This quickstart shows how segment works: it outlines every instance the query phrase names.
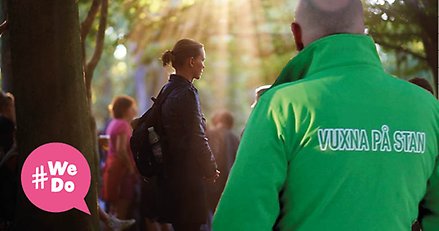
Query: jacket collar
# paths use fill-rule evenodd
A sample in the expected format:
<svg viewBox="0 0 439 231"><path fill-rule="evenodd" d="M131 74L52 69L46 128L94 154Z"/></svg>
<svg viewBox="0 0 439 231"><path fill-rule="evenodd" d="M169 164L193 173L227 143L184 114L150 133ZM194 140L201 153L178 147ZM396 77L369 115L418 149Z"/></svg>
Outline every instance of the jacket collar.
<svg viewBox="0 0 439 231"><path fill-rule="evenodd" d="M292 59L287 64L283 69L272 87L282 84L305 78L313 74L336 67L339 67L355 65L365 65L383 70L382 65L376 50L375 44L372 38L368 35L350 34L337 34L318 39L307 46Z"/></svg>
<svg viewBox="0 0 439 231"><path fill-rule="evenodd" d="M175 74L171 74L170 77L169 81L172 82L176 83L181 84L192 86L193 84L182 76Z"/></svg>

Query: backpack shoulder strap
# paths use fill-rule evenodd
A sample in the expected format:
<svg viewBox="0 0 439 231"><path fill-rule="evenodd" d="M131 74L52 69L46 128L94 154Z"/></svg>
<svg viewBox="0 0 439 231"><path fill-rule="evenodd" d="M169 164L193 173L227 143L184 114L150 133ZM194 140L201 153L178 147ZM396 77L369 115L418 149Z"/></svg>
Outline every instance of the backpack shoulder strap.
<svg viewBox="0 0 439 231"><path fill-rule="evenodd" d="M160 106L165 100L170 93L175 89L177 88L177 85L175 84L167 84L163 86L160 92L157 97L158 98L154 101L154 105Z"/></svg>
<svg viewBox="0 0 439 231"><path fill-rule="evenodd" d="M159 109L158 111L160 111L160 109L161 104L164 102L167 97L177 86L173 84L167 85L168 84L164 85L157 96L158 97L152 97L153 104L150 109L147 110L139 119L139 123L143 122L148 114L153 111L157 111L156 109Z"/></svg>

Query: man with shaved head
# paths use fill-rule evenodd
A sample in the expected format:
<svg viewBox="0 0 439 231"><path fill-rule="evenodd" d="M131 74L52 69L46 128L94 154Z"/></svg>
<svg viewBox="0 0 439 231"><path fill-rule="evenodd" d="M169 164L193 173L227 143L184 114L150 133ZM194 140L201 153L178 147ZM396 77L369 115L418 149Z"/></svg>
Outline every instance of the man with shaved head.
<svg viewBox="0 0 439 231"><path fill-rule="evenodd" d="M344 0L313 0L309 1L299 1L296 13L296 22L292 24L292 30L297 39L296 40L297 49L301 50L306 45L313 41L328 35L344 33L359 34L363 34L365 29L364 25L362 5L360 1Z"/></svg>
<svg viewBox="0 0 439 231"><path fill-rule="evenodd" d="M360 0L300 0L296 9L296 20L291 26L298 53L283 69L273 86L263 94L252 112L243 135L235 162L215 215L213 225L214 231L245 231L274 230L309 231L335 230L340 231L409 231L421 224L424 231L439 231L439 172L438 168L439 136L439 103L431 94L411 84L385 73L371 37L364 34L363 11Z"/></svg>

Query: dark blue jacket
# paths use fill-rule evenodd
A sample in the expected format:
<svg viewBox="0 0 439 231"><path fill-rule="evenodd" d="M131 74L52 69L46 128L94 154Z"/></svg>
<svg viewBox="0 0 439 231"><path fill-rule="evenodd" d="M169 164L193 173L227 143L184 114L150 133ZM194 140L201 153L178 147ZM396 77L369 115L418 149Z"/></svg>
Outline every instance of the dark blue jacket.
<svg viewBox="0 0 439 231"><path fill-rule="evenodd" d="M203 177L210 177L214 175L217 167L206 137L205 130L205 120L201 111L198 92L191 82L178 75L171 75L169 82L165 85L165 89L172 86L173 89L166 99L163 103L161 109L161 119L165 140L164 148L165 170L165 175L159 177L157 180L159 192L159 219L171 223L205 223L207 219L208 209L205 188L209 186L204 182Z"/></svg>

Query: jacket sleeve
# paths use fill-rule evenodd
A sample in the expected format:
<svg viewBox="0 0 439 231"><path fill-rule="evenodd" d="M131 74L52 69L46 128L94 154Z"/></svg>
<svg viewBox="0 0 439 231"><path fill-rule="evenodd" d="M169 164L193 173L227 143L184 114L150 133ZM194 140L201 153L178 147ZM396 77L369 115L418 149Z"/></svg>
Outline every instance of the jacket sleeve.
<svg viewBox="0 0 439 231"><path fill-rule="evenodd" d="M427 187L427 190L421 210L423 214L421 214L422 218L421 224L422 222L423 231L435 231L439 230L439 160L437 157L436 161L436 165L432 175L429 180Z"/></svg>
<svg viewBox="0 0 439 231"><path fill-rule="evenodd" d="M189 152L193 154L199 167L201 171L203 176L208 177L213 176L217 167L216 163L207 139L205 132L205 124L204 119L201 112L200 105L197 93L191 89L186 91L183 95L182 103L180 106L185 107L181 109L186 113L183 116L184 120L183 123L186 131L188 131L187 138L188 144L188 148Z"/></svg>
<svg viewBox="0 0 439 231"><path fill-rule="evenodd" d="M288 159L282 130L283 125L289 125L279 120L278 113L270 108L269 102L261 98L251 115L247 123L238 151L235 162L232 168L229 178L215 214L213 224L213 231L219 231L236 230L245 231L272 230L280 213L280 208L279 195L283 187L287 173Z"/></svg>

